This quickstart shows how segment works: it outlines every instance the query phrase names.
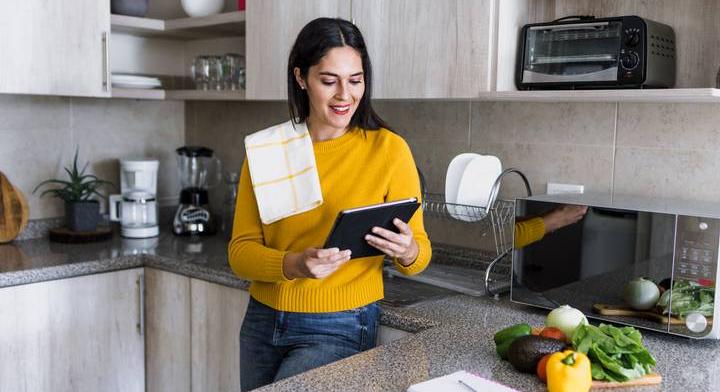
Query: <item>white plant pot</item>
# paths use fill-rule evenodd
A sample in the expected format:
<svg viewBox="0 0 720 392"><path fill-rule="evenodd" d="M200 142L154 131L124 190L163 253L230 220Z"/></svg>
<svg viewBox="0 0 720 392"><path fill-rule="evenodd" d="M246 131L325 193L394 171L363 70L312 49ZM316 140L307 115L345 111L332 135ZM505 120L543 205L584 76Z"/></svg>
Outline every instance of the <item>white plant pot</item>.
<svg viewBox="0 0 720 392"><path fill-rule="evenodd" d="M185 13L192 17L199 17L211 15L220 13L223 9L224 5L224 0L181 0L181 4L183 9Z"/></svg>

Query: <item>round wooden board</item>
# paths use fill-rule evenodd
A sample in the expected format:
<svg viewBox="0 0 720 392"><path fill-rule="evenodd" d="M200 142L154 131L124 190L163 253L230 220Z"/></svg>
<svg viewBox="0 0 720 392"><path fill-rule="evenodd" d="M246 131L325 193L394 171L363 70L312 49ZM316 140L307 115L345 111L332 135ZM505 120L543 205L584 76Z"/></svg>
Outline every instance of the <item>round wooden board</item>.
<svg viewBox="0 0 720 392"><path fill-rule="evenodd" d="M11 241L17 237L27 225L29 216L29 209L26 198L17 188L13 186L4 174L0 171L0 243L6 243Z"/></svg>
<svg viewBox="0 0 720 392"><path fill-rule="evenodd" d="M95 231L89 232L75 232L63 227L49 230L49 240L54 242L67 243L85 243L103 241L111 239L113 234L111 227L98 227Z"/></svg>

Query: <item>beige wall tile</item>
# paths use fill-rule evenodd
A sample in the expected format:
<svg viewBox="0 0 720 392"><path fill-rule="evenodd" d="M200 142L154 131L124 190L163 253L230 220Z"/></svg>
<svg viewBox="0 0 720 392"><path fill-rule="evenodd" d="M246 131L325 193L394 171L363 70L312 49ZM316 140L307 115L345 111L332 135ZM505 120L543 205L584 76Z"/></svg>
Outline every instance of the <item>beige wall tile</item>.
<svg viewBox="0 0 720 392"><path fill-rule="evenodd" d="M627 147L672 148L698 150L711 150L716 151L720 149L720 104L638 104L626 103L619 105L618 113L618 123L617 140L618 146Z"/></svg>
<svg viewBox="0 0 720 392"><path fill-rule="evenodd" d="M405 138L412 151L416 164L420 169L426 179L427 191L431 193L444 193L445 189L445 178L448 166L453 157L468 150L467 146L467 142L449 142L442 140L431 140L425 139Z"/></svg>
<svg viewBox="0 0 720 392"><path fill-rule="evenodd" d="M63 168L72 164L75 147L79 146L79 164L91 162L88 171L118 184L119 180L118 158L128 156L154 156L160 158L159 191L161 198L177 198L177 175L175 166L174 149L184 142L184 114L182 102L169 102L49 97L32 97L8 95L0 97L0 168L28 197L31 219L49 218L64 215L63 206L59 200L47 196L41 199L30 193L36 185L45 179L66 177Z"/></svg>
<svg viewBox="0 0 720 392"><path fill-rule="evenodd" d="M482 150L484 144L493 143L548 143L608 146L612 145L615 122L615 104L609 103L537 103L477 102L472 104L471 141L472 148Z"/></svg>
<svg viewBox="0 0 720 392"><path fill-rule="evenodd" d="M160 160L158 175L158 200L164 205L176 203L180 191L177 169L175 149L184 145L184 102L172 101L110 100L90 99L73 99L72 113L73 117L74 140L80 147L82 159L92 162L91 170L101 177L111 179L114 183L119 184L119 160L123 158L150 157ZM68 153L73 154L73 146Z"/></svg>
<svg viewBox="0 0 720 392"><path fill-rule="evenodd" d="M717 180L717 169L720 164L717 151L624 147L617 148L615 175L615 194L643 195L652 197L675 198L694 200L720 201L720 184Z"/></svg>
<svg viewBox="0 0 720 392"><path fill-rule="evenodd" d="M69 99L58 97L34 96L0 95L0 130L16 130L20 129L29 130L69 129L70 125L70 103Z"/></svg>
<svg viewBox="0 0 720 392"><path fill-rule="evenodd" d="M379 101L373 103L374 109L395 131L407 139L426 140L441 140L447 142L454 142L467 143L469 135L468 128L470 102L410 102Z"/></svg>
<svg viewBox="0 0 720 392"><path fill-rule="evenodd" d="M578 184L585 185L585 192L609 193L611 189L613 150L612 146L605 147L562 144L552 144L497 143L485 145L483 149L474 152L497 155L503 163L503 168L517 168L527 176L534 194L541 194L546 192L546 182L556 182ZM524 196L526 192L522 181L517 175L508 175L501 188L501 195L508 197Z"/></svg>

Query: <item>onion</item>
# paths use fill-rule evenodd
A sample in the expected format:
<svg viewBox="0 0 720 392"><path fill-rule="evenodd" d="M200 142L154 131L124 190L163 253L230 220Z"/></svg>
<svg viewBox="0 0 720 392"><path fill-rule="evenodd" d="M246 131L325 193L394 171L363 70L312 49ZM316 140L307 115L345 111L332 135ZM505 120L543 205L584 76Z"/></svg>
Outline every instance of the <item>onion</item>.
<svg viewBox="0 0 720 392"><path fill-rule="evenodd" d="M641 278L637 278L628 282L624 289L623 298L630 307L637 310L648 310L654 308L660 296L660 291L656 284L652 281Z"/></svg>
<svg viewBox="0 0 720 392"><path fill-rule="evenodd" d="M555 327L561 330L568 338L572 338L575 329L580 325L587 325L588 322L584 314L579 310L567 305L562 305L549 313L544 324L548 327Z"/></svg>

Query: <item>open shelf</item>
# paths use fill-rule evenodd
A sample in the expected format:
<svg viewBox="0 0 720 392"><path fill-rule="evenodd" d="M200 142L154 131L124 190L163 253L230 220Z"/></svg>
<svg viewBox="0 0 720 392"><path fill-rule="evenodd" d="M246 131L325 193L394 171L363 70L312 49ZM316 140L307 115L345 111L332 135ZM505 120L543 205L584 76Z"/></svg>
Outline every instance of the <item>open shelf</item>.
<svg viewBox="0 0 720 392"><path fill-rule="evenodd" d="M203 17L192 17L168 20L154 19L120 15L111 15L111 26L112 32L119 32L138 36L177 39L199 39L238 36L245 36L245 11L235 11Z"/></svg>
<svg viewBox="0 0 720 392"><path fill-rule="evenodd" d="M479 99L485 101L514 101L537 102L634 102L657 103L665 102L670 103L720 103L720 89L712 88L679 88L677 89L630 89L596 90L560 90L504 91L481 93Z"/></svg>
<svg viewBox="0 0 720 392"><path fill-rule="evenodd" d="M205 100L228 101L245 100L245 90L174 90L150 89L140 89L112 88L112 98L140 99L155 100Z"/></svg>

